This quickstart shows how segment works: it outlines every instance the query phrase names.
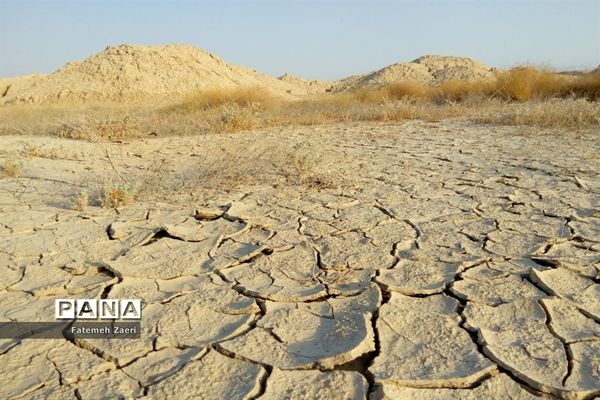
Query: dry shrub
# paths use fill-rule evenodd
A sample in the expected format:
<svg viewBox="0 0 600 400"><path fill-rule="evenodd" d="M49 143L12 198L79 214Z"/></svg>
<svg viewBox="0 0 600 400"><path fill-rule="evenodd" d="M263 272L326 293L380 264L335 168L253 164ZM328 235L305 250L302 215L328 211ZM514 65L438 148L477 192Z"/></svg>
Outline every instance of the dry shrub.
<svg viewBox="0 0 600 400"><path fill-rule="evenodd" d="M73 204L73 208L78 211L82 212L86 210L88 205L89 205L89 195L87 190L85 189L81 189L77 194L77 195L74 200Z"/></svg>
<svg viewBox="0 0 600 400"><path fill-rule="evenodd" d="M188 120L195 131L230 132L240 131L275 125L275 116L270 110L277 107L281 101L266 90L258 87L243 87L235 89L219 89L204 91L186 97L181 101L163 108L159 110L157 118L160 122L166 122L175 116L176 120ZM159 130L170 124L160 123L154 126ZM181 129L172 129L173 134L182 134ZM177 127L181 128L181 123L176 123Z"/></svg>
<svg viewBox="0 0 600 400"><path fill-rule="evenodd" d="M353 92L348 96L344 96L341 94L337 94L338 100L340 102L352 102L356 103L356 102L368 104L382 104L389 100L385 90L379 89L375 90L371 89L365 89Z"/></svg>
<svg viewBox="0 0 600 400"><path fill-rule="evenodd" d="M84 116L81 120L72 122L70 121L61 121L61 125L56 130L55 135L59 137L74 139L81 139L93 141L105 141L118 142L141 136L143 131L143 122L137 117L129 115L123 116L111 116L96 118L88 116Z"/></svg>
<svg viewBox="0 0 600 400"><path fill-rule="evenodd" d="M43 149L39 147L28 144L25 147L24 152L26 157L31 158L57 159L62 158L61 156L64 150L59 150L55 148L49 149Z"/></svg>
<svg viewBox="0 0 600 400"><path fill-rule="evenodd" d="M565 78L557 74L551 72L530 67L517 67L508 71L500 73L497 77L496 82L496 92L502 97L508 100L526 101L535 98L547 98L557 96L565 93L566 89L566 82Z"/></svg>
<svg viewBox="0 0 600 400"><path fill-rule="evenodd" d="M0 177L16 177L20 175L22 169L22 165L17 155L13 154L4 154L3 158L0 162Z"/></svg>
<svg viewBox="0 0 600 400"><path fill-rule="evenodd" d="M493 96L495 92L495 85L493 80L476 80L472 81L454 80L443 81L439 86L432 88L430 98L437 103L444 102L462 102L470 100L473 101L482 101Z"/></svg>
<svg viewBox="0 0 600 400"><path fill-rule="evenodd" d="M437 86L411 81L393 83L385 86L379 89L371 89L361 90L354 92L354 100L364 103L379 104L383 104L389 102L400 101L429 102L438 103L462 101L473 98L480 100L488 98L494 94L495 90L494 80L461 81L463 80L450 80L443 82Z"/></svg>
<svg viewBox="0 0 600 400"><path fill-rule="evenodd" d="M258 87L243 87L232 89L217 89L202 91L186 97L178 104L167 108L173 111L189 111L204 110L230 104L234 104L244 108L263 109L275 103L277 99L265 89Z"/></svg>
<svg viewBox="0 0 600 400"><path fill-rule="evenodd" d="M586 98L590 100L597 100L600 96L600 72L593 72L569 77L546 70L527 66L520 66L498 74L496 79L476 80L451 80L445 81L436 86L407 81L390 84L380 89L357 91L356 98L360 101L373 103L404 99L411 99L419 101L430 101L436 103L474 101L482 101L494 98L504 100L521 102L536 99L543 99L569 96Z"/></svg>
<svg viewBox="0 0 600 400"><path fill-rule="evenodd" d="M578 76L571 84L569 88L569 93L576 97L586 98L593 101L596 100L600 100L600 71L595 71Z"/></svg>
<svg viewBox="0 0 600 400"><path fill-rule="evenodd" d="M304 143L298 143L294 145L289 153L291 164L295 171L296 175L300 181L305 181L313 172L319 160L319 155L313 147Z"/></svg>
<svg viewBox="0 0 600 400"><path fill-rule="evenodd" d="M286 184L301 185L306 187L319 188L336 186L340 179L338 174L333 172L331 167L322 165L319 148L310 142L290 140L254 140L251 133L248 140L225 138L222 144L211 146L194 146L195 161L183 164L173 159L156 159L137 176L128 178L135 183L135 199L149 199L169 202L181 196L194 198L211 194L233 190L240 187L261 184L276 186Z"/></svg>
<svg viewBox="0 0 600 400"><path fill-rule="evenodd" d="M105 184L100 186L95 194L97 204L104 208L117 208L131 204L134 200L135 196L135 192L132 186L128 184Z"/></svg>
<svg viewBox="0 0 600 400"><path fill-rule="evenodd" d="M216 123L213 124L214 129L221 132L232 132L248 130L276 125L274 115L259 110L252 107L244 107L234 103L230 104L225 104L217 109L218 113Z"/></svg>
<svg viewBox="0 0 600 400"><path fill-rule="evenodd" d="M48 135L67 138L94 141L119 141L142 136L148 133L152 121L148 119L149 110L158 107L141 104L104 103L100 104L58 104L39 106L41 105L9 105L0 107L0 135Z"/></svg>
<svg viewBox="0 0 600 400"><path fill-rule="evenodd" d="M174 195L194 195L200 192L205 194L221 190L229 190L244 185L250 185L260 181L274 183L270 176L278 174L274 170L277 164L281 164L277 158L282 152L279 144L271 144L267 152L266 144L256 145L249 141L241 143L237 141L233 142L228 141L227 145L217 146L197 146L194 151L197 161L183 165L176 160L157 158L138 176L134 178L137 183L136 198L162 198L167 201Z"/></svg>
<svg viewBox="0 0 600 400"><path fill-rule="evenodd" d="M470 119L475 122L482 123L489 123L503 125L519 125L537 126L550 128L573 129L582 129L592 127L598 127L600 124L600 104L582 99L552 99L543 101L514 104L507 104L503 105L498 108L492 108L481 111L473 115Z"/></svg>
<svg viewBox="0 0 600 400"><path fill-rule="evenodd" d="M422 83L409 81L398 82L387 85L381 88L371 89L362 89L346 93L336 93L328 96L338 103L345 103L349 104L358 102L368 104L382 104L393 101L402 100L410 100L419 101L428 100L431 95L431 87Z"/></svg>
<svg viewBox="0 0 600 400"><path fill-rule="evenodd" d="M414 100L429 100L431 96L431 87L418 82L408 81L404 82L399 82L388 85L383 90L388 99L393 100L413 99Z"/></svg>

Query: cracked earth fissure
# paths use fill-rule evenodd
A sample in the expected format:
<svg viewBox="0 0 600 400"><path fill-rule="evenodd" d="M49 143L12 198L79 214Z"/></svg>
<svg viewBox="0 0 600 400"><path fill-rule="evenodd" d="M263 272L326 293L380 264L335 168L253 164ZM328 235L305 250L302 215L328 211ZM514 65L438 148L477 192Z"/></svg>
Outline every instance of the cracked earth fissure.
<svg viewBox="0 0 600 400"><path fill-rule="evenodd" d="M408 122L404 125L362 125L355 127L299 128L297 133L283 138L278 132L244 136L255 145L311 139L332 157L343 153L343 159L325 161L332 177L352 178L353 183L300 191L283 183L261 182L198 199L198 207L178 201L132 205L114 210L90 209L78 212L52 206L42 196L55 190L72 191L80 172L94 170L92 146L82 143L83 154L52 160L33 158L25 178L0 179L0 261L7 265L0 275L0 318L12 321L37 320L48 312L53 297L140 298L144 304L141 340L132 342L74 339L52 341L52 346L70 345L81 363L43 356L49 345L0 344L0 362L16 372L25 367L38 371L40 382L11 378L0 390L0 398L48 397L61 391L74 398L184 398L183 386L200 397L225 398L276 398L287 391L302 398L331 397L343 392L349 399L410 398L524 398L556 396L565 399L589 399L600 392L600 378L593 367L598 361L600 274L598 190L600 183L597 160L564 151L555 141L515 135L509 128L496 127L493 133L457 122L445 123ZM161 157L176 149L180 163L197 162L198 147L234 145L240 136L207 136L189 149L172 137ZM125 150L111 160L122 174L144 170L147 142ZM75 167L76 173L66 183L60 174ZM53 139L43 139L40 145L54 144ZM19 145L4 137L7 147Z"/></svg>
<svg viewBox="0 0 600 400"><path fill-rule="evenodd" d="M529 392L535 394L540 394L539 390L533 387L527 382L522 379L509 368L499 361L487 350L485 342L480 336L476 329L470 329L467 325L467 320L463 313L467 303L467 301L457 296L449 290L447 289L444 294L455 299L459 304L456 312L461 319L460 328L467 332L473 342L477 347L479 353L495 365L499 372L509 376L522 387ZM473 388L479 386L486 380L490 378L490 376L484 377L474 384Z"/></svg>
<svg viewBox="0 0 600 400"><path fill-rule="evenodd" d="M552 326L552 317L546 305L543 302L539 301L538 302L544 311L546 315L546 326L548 330L555 337L561 342L564 347L564 349L568 364L567 369L563 378L561 382L563 386L566 386L567 381L571 375L573 370L573 354L569 345L563 337L558 334Z"/></svg>

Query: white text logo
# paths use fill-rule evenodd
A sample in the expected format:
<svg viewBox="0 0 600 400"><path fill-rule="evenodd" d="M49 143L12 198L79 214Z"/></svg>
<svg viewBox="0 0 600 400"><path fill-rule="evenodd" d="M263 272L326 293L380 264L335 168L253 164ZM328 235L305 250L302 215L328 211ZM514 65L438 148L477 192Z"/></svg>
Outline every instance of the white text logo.
<svg viewBox="0 0 600 400"><path fill-rule="evenodd" d="M141 300L135 299L55 299L55 319L108 319L141 320Z"/></svg>

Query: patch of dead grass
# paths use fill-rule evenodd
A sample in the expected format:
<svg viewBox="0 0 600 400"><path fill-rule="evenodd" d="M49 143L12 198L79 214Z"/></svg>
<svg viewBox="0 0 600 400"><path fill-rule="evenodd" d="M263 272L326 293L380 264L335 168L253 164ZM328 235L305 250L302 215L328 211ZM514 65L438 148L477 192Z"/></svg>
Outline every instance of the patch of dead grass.
<svg viewBox="0 0 600 400"><path fill-rule="evenodd" d="M242 108L249 108L257 110L266 108L278 100L265 89L258 87L240 87L242 88L228 89L223 88L203 91L187 96L180 102L167 108L170 111L190 111L203 110L220 107L221 106L234 104Z"/></svg>
<svg viewBox="0 0 600 400"><path fill-rule="evenodd" d="M535 126L548 128L569 129L582 129L600 126L600 104L596 102L591 102L584 99L553 99L537 102L532 101L518 104L505 104L475 113L469 118L473 121L480 123L517 126Z"/></svg>
<svg viewBox="0 0 600 400"><path fill-rule="evenodd" d="M508 71L500 73L496 80L496 90L497 94L508 100L527 101L533 98L541 99L554 97L565 94L568 90L568 78L543 70L530 67L517 67Z"/></svg>
<svg viewBox="0 0 600 400"><path fill-rule="evenodd" d="M2 160L0 160L0 177L10 177L14 178L19 176L22 171L22 164L18 156L14 154L4 154Z"/></svg>
<svg viewBox="0 0 600 400"><path fill-rule="evenodd" d="M496 79L465 81L451 80L435 86L414 82L400 82L378 89L316 95L297 100L278 98L259 88L220 89L200 92L182 99L175 99L168 105L163 98L159 104L108 104L90 105L8 106L0 107L0 134L31 135L49 135L75 139L121 142L136 138L154 136L185 136L209 133L246 131L277 126L326 124L344 122L373 121L399 121L409 119L432 121L455 117L473 118L477 122L579 129L599 126L594 115L600 95L600 73L590 73L568 76L526 66L499 73ZM524 107L512 107L520 103Z"/></svg>
<svg viewBox="0 0 600 400"><path fill-rule="evenodd" d="M124 183L104 182L95 188L91 199L87 196L89 203L90 199L93 205L97 205L103 208L111 208L116 209L133 203L135 199L135 188L130 183ZM77 207L85 206L85 195L88 191L84 189L85 190L80 191L77 201ZM81 199L82 204L78 204Z"/></svg>

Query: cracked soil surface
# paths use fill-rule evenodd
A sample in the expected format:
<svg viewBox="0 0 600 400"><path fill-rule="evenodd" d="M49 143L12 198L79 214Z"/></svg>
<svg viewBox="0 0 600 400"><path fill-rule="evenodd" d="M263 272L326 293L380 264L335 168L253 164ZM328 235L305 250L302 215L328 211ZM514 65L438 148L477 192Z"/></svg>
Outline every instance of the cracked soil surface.
<svg viewBox="0 0 600 400"><path fill-rule="evenodd" d="M0 340L0 399L198 398L203 399L535 399L590 399L600 395L600 146L597 135L466 124L459 121L435 123L413 121L401 124L355 124L275 129L240 134L146 140L120 144L77 142L54 138L0 137L4 150L34 145L40 152L61 149L60 157L27 157L20 176L0 180L0 321L52 321L54 298L141 298L144 304L141 340ZM144 198L116 210L91 207L77 212L68 206L70 197L100 174L118 174L125 180L143 173L159 157L166 172L192 166L211 149L246 149L277 158L275 142L291 148L305 142L320 155L315 175L326 171L333 184L314 186L290 183L276 168L265 168L262 178L226 188L202 188L196 197L180 192L160 202Z"/></svg>

